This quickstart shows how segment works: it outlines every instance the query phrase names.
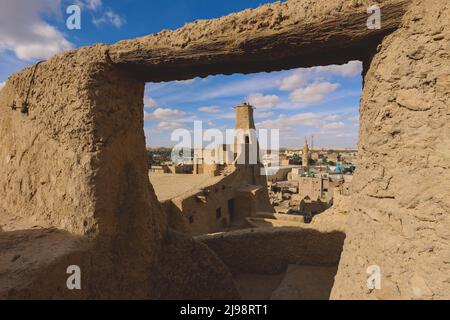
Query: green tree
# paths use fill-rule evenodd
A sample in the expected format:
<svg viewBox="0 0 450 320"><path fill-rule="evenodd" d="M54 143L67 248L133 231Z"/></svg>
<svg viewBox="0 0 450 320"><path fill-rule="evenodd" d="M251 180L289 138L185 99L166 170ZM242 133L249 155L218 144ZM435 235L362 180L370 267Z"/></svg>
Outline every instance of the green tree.
<svg viewBox="0 0 450 320"><path fill-rule="evenodd" d="M290 162L291 165L299 165L301 163L301 159L300 159L299 155L296 154L292 156L289 162Z"/></svg>

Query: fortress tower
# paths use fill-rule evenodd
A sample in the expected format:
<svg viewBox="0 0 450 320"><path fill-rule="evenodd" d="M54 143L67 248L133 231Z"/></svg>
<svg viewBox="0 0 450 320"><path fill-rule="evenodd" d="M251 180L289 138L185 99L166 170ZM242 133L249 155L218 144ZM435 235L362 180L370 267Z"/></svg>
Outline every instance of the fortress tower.
<svg viewBox="0 0 450 320"><path fill-rule="evenodd" d="M305 172L309 171L309 148L308 143L306 137L305 139L305 143L303 148L302 161L302 165Z"/></svg>
<svg viewBox="0 0 450 320"><path fill-rule="evenodd" d="M258 153L259 151L253 113L254 109L249 103L244 103L235 107L236 113L236 123L235 142L234 146L235 158L238 164L258 164Z"/></svg>
<svg viewBox="0 0 450 320"><path fill-rule="evenodd" d="M247 103L242 104L235 107L236 113L236 129L240 129L244 130L255 129L254 118L253 113L254 109L251 105Z"/></svg>

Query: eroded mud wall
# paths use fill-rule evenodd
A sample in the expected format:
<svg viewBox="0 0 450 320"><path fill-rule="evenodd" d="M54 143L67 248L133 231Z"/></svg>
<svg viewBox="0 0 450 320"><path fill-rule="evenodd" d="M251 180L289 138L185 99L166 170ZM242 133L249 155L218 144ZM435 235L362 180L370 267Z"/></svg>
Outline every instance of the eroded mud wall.
<svg viewBox="0 0 450 320"><path fill-rule="evenodd" d="M93 50L82 50L58 56L49 61L28 68L12 76L0 92L0 182L0 209L5 230L31 227L35 225L57 227L78 234L94 233L98 227L94 217L94 185L91 181L95 167L94 158L96 143L93 138L94 124L89 95L93 72L98 64L101 53ZM28 114L21 113L21 108L29 91ZM31 76L35 73L33 82Z"/></svg>
<svg viewBox="0 0 450 320"><path fill-rule="evenodd" d="M115 298L119 299L152 298L238 298L237 292L230 275L223 263L204 245L169 230L164 213L149 182L143 125L143 105L144 83L130 78L110 62L106 46L99 45L59 55L46 62L26 69L10 78L0 94L1 115L0 120L0 157L5 163L0 168L0 215L2 243L9 243L8 256L0 256L2 267L8 274L8 279L14 275L14 282L0 283L0 298ZM29 248L33 239L30 234L40 237L59 235L58 242L49 240L43 243L38 252L21 251L19 256L27 261L34 261L31 267L7 257L18 255L14 248ZM82 291L69 291L66 287L66 268L72 264L80 266L82 274ZM20 111L29 87L30 92L27 102L29 107L28 114ZM43 228L57 228L59 232L55 233Z"/></svg>
<svg viewBox="0 0 450 320"><path fill-rule="evenodd" d="M450 148L450 32L448 25L450 14L450 2L441 0L416 1L404 18L401 28L383 41L367 72L361 102L361 120L359 150L359 165L354 180L353 207L347 228L347 237L334 288L332 298L450 298ZM378 264L382 274L381 290L370 291L366 285L366 267Z"/></svg>

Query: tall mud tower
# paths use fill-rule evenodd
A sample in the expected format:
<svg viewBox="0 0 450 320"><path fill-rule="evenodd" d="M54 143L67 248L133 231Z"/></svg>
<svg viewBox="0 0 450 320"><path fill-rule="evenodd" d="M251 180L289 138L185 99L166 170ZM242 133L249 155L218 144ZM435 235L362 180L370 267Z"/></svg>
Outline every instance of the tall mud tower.
<svg viewBox="0 0 450 320"><path fill-rule="evenodd" d="M235 107L236 113L235 149L236 161L239 164L253 166L259 163L258 154L259 150L253 114L254 109L249 103L244 103Z"/></svg>
<svg viewBox="0 0 450 320"><path fill-rule="evenodd" d="M235 107L236 113L236 129L248 130L249 129L255 129L254 117L253 115L254 109L251 105L247 103L242 104Z"/></svg>
<svg viewBox="0 0 450 320"><path fill-rule="evenodd" d="M303 148L302 159L302 166L306 173L307 172L309 171L309 148L308 143L306 137L305 139L305 143Z"/></svg>
<svg viewBox="0 0 450 320"><path fill-rule="evenodd" d="M260 152L254 119L254 107L247 103L244 103L235 107L236 113L236 128L234 142L235 164L241 175L249 184L261 186L267 189L267 181L264 173L265 171L260 160ZM268 194L266 191L265 194L264 199L258 203L258 211L262 211L273 212L273 208L270 204Z"/></svg>

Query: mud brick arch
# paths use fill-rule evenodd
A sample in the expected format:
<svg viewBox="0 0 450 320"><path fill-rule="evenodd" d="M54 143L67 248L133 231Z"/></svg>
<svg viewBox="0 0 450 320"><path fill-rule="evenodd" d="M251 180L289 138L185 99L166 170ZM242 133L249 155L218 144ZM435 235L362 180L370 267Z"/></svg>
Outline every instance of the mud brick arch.
<svg viewBox="0 0 450 320"><path fill-rule="evenodd" d="M46 230L50 245L55 238L60 247L55 254L45 254L46 246L33 265L23 265L22 276L11 277L0 288L0 298L30 297L103 298L238 298L230 273L219 259L205 245L169 230L164 213L148 180L143 125L143 98L145 82L180 80L217 74L266 72L301 67L345 63L351 60L362 60L364 65L364 85L360 109L359 167L354 181L355 187L352 210L342 257L331 298L449 298L450 250L450 172L449 90L450 86L448 21L450 6L445 0L393 0L379 1L357 0L292 0L268 5L213 20L201 20L174 31L168 31L108 46L100 44L60 54L36 67L27 68L9 78L0 95L0 215L6 227L0 237L27 239L35 233L20 234L36 225ZM74 261L82 266L87 285L81 292L69 292L61 285L66 277L63 266ZM366 267L379 264L382 272L382 290L369 291L366 286ZM382 29L369 30L366 26L368 7L376 3L381 7ZM19 110L25 101L28 107L28 114ZM47 258L46 264L37 260Z"/></svg>

